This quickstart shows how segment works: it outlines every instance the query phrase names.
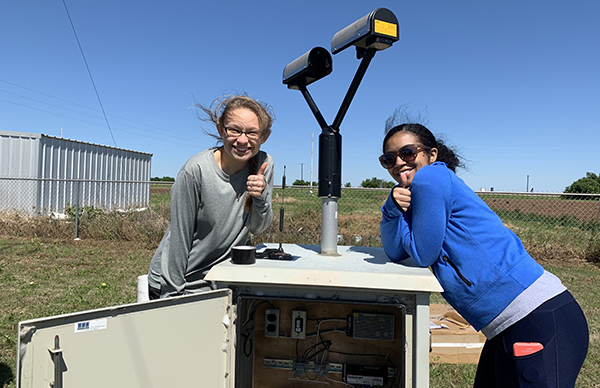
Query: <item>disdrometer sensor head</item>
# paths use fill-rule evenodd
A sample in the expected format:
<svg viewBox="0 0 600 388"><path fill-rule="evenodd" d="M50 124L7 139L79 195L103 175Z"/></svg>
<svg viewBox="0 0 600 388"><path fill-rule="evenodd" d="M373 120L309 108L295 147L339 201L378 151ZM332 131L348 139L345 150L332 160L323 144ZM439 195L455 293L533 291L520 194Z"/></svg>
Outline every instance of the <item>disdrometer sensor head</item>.
<svg viewBox="0 0 600 388"><path fill-rule="evenodd" d="M378 8L348 26L334 35L331 42L331 53L336 54L353 45L357 47L357 52L371 48L377 51L385 50L399 40L399 28L398 21L394 13L385 8Z"/></svg>
<svg viewBox="0 0 600 388"><path fill-rule="evenodd" d="M290 89L294 89L298 90L328 75L332 72L332 59L330 54L325 48L319 47L315 47L287 65L284 69L283 74L283 83Z"/></svg>

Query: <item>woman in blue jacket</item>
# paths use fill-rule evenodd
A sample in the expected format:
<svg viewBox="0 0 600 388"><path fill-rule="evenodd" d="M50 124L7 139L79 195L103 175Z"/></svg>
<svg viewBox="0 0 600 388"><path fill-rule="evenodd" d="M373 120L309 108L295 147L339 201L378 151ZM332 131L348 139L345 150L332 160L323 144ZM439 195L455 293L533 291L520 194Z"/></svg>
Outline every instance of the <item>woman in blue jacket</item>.
<svg viewBox="0 0 600 388"><path fill-rule="evenodd" d="M385 136L380 162L398 184L394 187L382 208L381 235L384 250L392 261L399 262L411 258L419 266L430 267L444 289L443 296L476 330L481 330L487 339L481 355L475 380L475 387L573 387L587 353L589 338L587 322L578 304L557 277L546 271L528 254L519 238L505 226L499 218L455 173L455 169L462 166L459 157L439 140L425 127L419 124L403 124L390 129Z"/></svg>

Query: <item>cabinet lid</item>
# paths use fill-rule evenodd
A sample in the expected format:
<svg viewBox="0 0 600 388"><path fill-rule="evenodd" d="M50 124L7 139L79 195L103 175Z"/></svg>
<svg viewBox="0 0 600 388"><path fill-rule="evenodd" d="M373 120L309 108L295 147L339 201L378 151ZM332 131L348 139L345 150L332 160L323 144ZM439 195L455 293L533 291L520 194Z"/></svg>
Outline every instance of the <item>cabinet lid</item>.
<svg viewBox="0 0 600 388"><path fill-rule="evenodd" d="M337 246L339 256L326 256L320 254L320 245L282 244L283 251L292 255L293 260L256 259L256 263L249 265L233 264L229 259L210 269L205 279L228 285L254 285L261 284L289 286L298 286L373 290L439 292L444 291L435 277L428 268L422 268L415 265L392 263L380 247ZM259 252L265 248L278 248L279 244L260 244L256 247Z"/></svg>

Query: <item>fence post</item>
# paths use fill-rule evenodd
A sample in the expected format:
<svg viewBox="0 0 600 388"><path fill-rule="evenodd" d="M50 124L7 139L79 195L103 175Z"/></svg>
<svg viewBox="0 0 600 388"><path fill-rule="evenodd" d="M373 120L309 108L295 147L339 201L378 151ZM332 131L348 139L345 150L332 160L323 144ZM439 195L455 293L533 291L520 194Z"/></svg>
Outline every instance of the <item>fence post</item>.
<svg viewBox="0 0 600 388"><path fill-rule="evenodd" d="M79 208L79 201L80 181L78 180L75 181L76 199L76 204L75 223L75 240L79 240L78 235L78 228Z"/></svg>

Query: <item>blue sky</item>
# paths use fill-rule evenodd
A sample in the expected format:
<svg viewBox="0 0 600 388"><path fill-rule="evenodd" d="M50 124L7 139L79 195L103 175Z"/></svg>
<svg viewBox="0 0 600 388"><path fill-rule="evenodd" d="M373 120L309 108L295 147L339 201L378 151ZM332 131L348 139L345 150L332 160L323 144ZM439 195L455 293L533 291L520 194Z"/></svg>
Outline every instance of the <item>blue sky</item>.
<svg viewBox="0 0 600 388"><path fill-rule="evenodd" d="M7 0L0 2L0 130L49 134L66 138L152 153L152 176L175 176L183 163L192 155L214 145L214 140L201 132L206 125L195 116L194 101L209 105L215 97L232 92L245 92L272 105L276 115L272 136L262 148L274 157L278 184L286 164L288 182L310 178L311 142L314 133L314 181L318 180L318 125L301 94L282 85L282 71L287 64L315 46L330 48L331 39L337 31L379 7L389 8L399 20L402 40L375 55L342 124L342 182L356 186L369 177L392 180L378 164L385 121L398 107L407 103L410 111L427 115L429 128L456 147L466 159L469 170L458 173L473 190L492 187L496 190L558 192L590 171L600 173L600 23L600 2L591 0L573 1L439 1L228 1L81 1L65 0L113 134L106 123L62 1ZM307 87L328 123L332 122L359 64L353 47L333 56L333 74Z"/></svg>

